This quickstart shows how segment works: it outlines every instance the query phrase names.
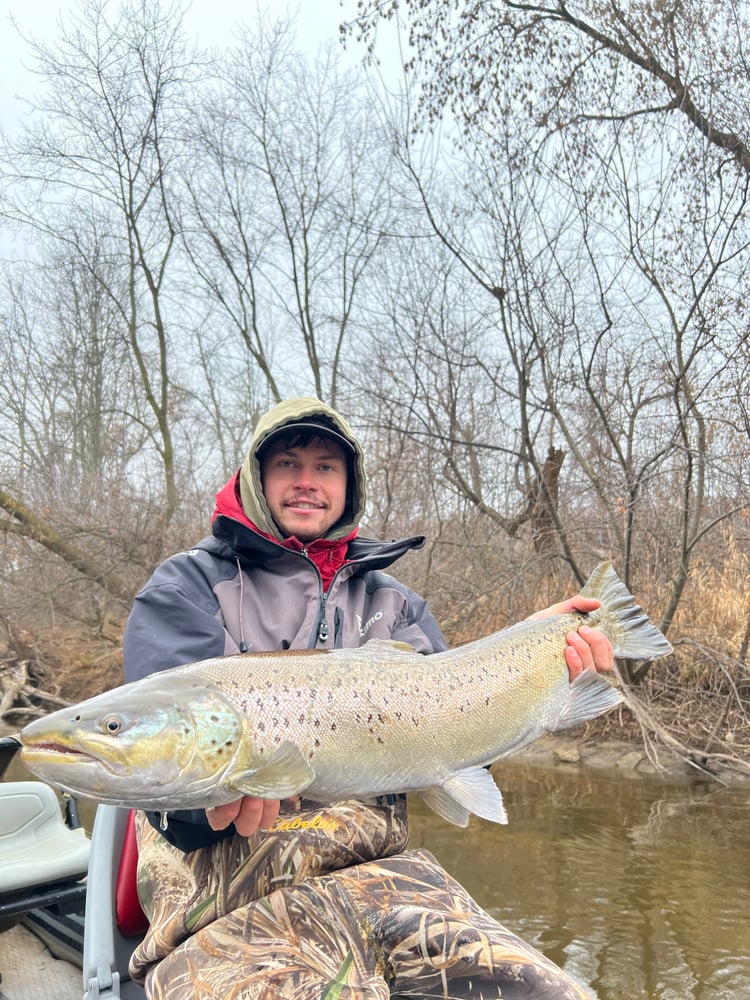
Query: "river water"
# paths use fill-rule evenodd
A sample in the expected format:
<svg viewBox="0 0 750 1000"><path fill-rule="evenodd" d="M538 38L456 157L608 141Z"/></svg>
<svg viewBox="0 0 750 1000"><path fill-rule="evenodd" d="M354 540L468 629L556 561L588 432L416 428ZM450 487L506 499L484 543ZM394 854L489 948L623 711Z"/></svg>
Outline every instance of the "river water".
<svg viewBox="0 0 750 1000"><path fill-rule="evenodd" d="M626 777L617 771L588 771L564 765L545 765L514 760L492 769L504 797L509 818L507 827L472 819L466 831L449 826L416 800L410 806L412 832L410 846L428 848L490 914L606 1000L750 1000L750 790L703 782L671 783L658 778Z"/></svg>

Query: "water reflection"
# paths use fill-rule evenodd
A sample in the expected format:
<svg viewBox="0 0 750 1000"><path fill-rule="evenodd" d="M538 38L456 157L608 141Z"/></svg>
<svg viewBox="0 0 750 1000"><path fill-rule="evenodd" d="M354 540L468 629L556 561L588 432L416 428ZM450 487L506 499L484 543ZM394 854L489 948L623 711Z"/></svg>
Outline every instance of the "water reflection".
<svg viewBox="0 0 750 1000"><path fill-rule="evenodd" d="M712 784L678 784L564 767L546 767L514 761L494 769L506 802L510 825L502 827L473 819L465 832L452 828L415 800L411 806L413 846L427 847L491 914L593 989L602 1000L721 1000L750 998L750 847L747 789L728 789Z"/></svg>

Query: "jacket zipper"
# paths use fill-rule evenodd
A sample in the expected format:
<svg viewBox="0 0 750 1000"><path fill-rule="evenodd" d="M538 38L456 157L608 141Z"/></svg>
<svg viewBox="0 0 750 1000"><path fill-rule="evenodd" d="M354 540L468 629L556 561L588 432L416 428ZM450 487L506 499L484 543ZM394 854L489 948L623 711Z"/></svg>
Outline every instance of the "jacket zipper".
<svg viewBox="0 0 750 1000"><path fill-rule="evenodd" d="M322 578L320 572L315 564L310 558L308 554L307 546L303 546L302 553L308 560L319 577L319 603L318 620L311 636L308 648L315 648L317 642L325 642L329 638L330 630L326 615L327 595L323 588Z"/></svg>
<svg viewBox="0 0 750 1000"><path fill-rule="evenodd" d="M318 640L324 642L328 639L330 630L326 617L326 609L327 595L322 592L320 596L319 609L318 634Z"/></svg>

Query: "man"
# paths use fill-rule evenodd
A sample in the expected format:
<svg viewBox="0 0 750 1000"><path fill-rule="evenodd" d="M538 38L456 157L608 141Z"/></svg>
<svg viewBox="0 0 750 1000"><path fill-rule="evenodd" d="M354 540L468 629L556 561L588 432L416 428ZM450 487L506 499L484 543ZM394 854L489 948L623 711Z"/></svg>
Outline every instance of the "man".
<svg viewBox="0 0 750 1000"><path fill-rule="evenodd" d="M137 597L126 628L124 648L126 680L133 680L158 670L217 655L278 649L355 647L373 638L402 640L426 655L448 647L425 600L384 571L398 558L425 543L422 536L387 543L357 536L366 501L365 463L361 447L345 419L318 399L296 398L277 405L258 422L244 464L218 494L210 537L162 564ZM259 960L257 949L265 934L284 936L277 925L269 930L255 901L270 894L292 907L304 893L347 893L342 913L354 906L346 871L356 864L358 893L371 865L404 851L408 834L404 796L390 796L367 803L352 802L328 806L305 801L281 802L247 797L217 808L171 813L167 828L158 836L159 816L138 823L141 854L139 882L152 927L131 963L134 977L145 980L150 997L191 997L195 968L215 985L237 972L237 949L244 949L246 993L232 991L231 996L262 997L263 984L302 966L302 985L314 996L328 974L310 970L300 953L277 961L272 975ZM566 658L572 679L585 668L611 669L612 651L608 641L597 629L570 634ZM446 875L432 862L411 858L410 879L420 870L437 901ZM593 610L599 602L578 596L544 611ZM214 933L233 942L233 960L216 960ZM385 877L380 867L365 905L380 909L379 889ZM355 996L379 990L382 977L366 988L359 967ZM330 921L338 910L333 902L324 907ZM345 919L336 941L347 939ZM452 884L446 896L464 891ZM307 952L318 947L319 933Z"/></svg>

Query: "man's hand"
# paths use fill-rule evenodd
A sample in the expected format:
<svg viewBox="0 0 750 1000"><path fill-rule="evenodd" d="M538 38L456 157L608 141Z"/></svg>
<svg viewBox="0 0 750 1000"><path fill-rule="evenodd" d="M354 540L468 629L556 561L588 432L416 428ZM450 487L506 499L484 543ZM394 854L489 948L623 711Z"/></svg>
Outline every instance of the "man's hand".
<svg viewBox="0 0 750 1000"><path fill-rule="evenodd" d="M263 799L246 796L236 801L222 805L206 809L207 820L213 830L223 830L233 822L237 833L242 836L251 836L260 829L268 829L275 821L278 816L281 804L279 800Z"/></svg>
<svg viewBox="0 0 750 1000"><path fill-rule="evenodd" d="M607 672L612 670L614 665L614 655L612 647L608 639L601 631L582 625L580 630L567 633L566 637L568 644L565 655L571 682L586 669L594 669L599 672ZM568 600L558 603L531 616L528 620L541 620L547 617L576 611L586 613L597 609L601 602L595 599L576 595Z"/></svg>

